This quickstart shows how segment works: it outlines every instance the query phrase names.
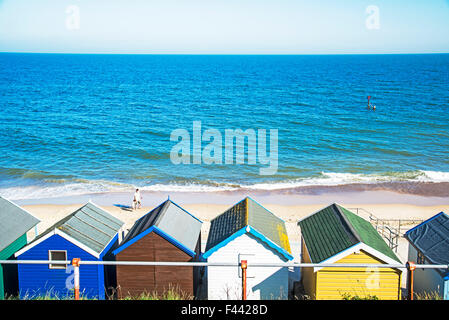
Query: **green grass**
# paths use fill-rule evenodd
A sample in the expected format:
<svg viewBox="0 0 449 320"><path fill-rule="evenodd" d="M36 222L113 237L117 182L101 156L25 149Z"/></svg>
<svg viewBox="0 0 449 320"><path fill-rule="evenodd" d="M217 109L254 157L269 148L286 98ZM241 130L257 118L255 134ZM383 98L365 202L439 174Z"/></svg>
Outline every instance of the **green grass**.
<svg viewBox="0 0 449 320"><path fill-rule="evenodd" d="M365 296L361 297L357 295L352 296L352 295L348 293L343 293L342 296L343 300L379 300L379 298L377 296L373 295L369 295L369 294Z"/></svg>
<svg viewBox="0 0 449 320"><path fill-rule="evenodd" d="M57 294L59 293L52 291L54 290L49 290L44 294L39 294L35 293L35 294L27 292L23 297L22 299L21 299L17 296L9 296L5 299L9 300L74 300L74 295L73 290L65 295ZM80 300L97 300L95 299L90 299L86 297L83 293L80 293Z"/></svg>
<svg viewBox="0 0 449 320"><path fill-rule="evenodd" d="M170 288L162 293L152 292L153 293L144 292L137 296L133 296L129 295L121 299L122 300L191 300L194 298L188 294L185 293L177 287L168 286Z"/></svg>
<svg viewBox="0 0 449 320"><path fill-rule="evenodd" d="M193 297L181 291L178 287L174 287L170 286L168 290L165 291L161 294L156 292L148 293L144 292L137 296L133 296L129 295L121 300L192 300ZM4 298L7 300L68 300L74 300L74 295L73 290L67 294L63 295L57 293L52 290L49 290L44 293L46 294L36 293L30 293L28 292L20 299L19 296L8 296ZM80 296L80 300L98 300L87 298L81 291Z"/></svg>

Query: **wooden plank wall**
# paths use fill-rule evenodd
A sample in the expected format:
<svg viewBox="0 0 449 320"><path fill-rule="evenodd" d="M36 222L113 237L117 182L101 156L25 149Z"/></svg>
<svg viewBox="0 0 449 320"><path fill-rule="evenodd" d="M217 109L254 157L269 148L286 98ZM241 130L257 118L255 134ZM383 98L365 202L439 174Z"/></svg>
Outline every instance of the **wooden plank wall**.
<svg viewBox="0 0 449 320"><path fill-rule="evenodd" d="M161 295L171 287L175 288L190 296L194 296L194 272L196 272L193 267L153 266L117 266L117 286L118 298L122 299L128 296L136 297L143 293L153 294L154 293ZM195 261L190 256L154 232L152 232L147 235L122 251L116 255L116 261L161 261L186 262Z"/></svg>

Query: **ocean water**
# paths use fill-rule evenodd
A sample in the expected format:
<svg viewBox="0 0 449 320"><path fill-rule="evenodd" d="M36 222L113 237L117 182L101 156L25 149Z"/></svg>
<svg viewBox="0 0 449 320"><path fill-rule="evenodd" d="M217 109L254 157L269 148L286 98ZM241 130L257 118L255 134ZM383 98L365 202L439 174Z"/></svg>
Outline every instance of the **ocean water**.
<svg viewBox="0 0 449 320"><path fill-rule="evenodd" d="M211 191L247 189L258 190L276 190L318 185L376 184L388 182L449 182L449 54L419 55L352 55L258 56L184 55L86 55L64 54L23 54L1 53L0 61L0 194L11 199L24 199L112 191L130 191L135 186L154 191ZM170 141L170 133L177 128L192 131L193 121L201 121L203 130L216 128L224 135L225 129L278 129L278 168L275 175L263 176L259 174L260 164L172 164L169 154L176 142ZM375 112L366 108L368 94L377 108Z"/></svg>

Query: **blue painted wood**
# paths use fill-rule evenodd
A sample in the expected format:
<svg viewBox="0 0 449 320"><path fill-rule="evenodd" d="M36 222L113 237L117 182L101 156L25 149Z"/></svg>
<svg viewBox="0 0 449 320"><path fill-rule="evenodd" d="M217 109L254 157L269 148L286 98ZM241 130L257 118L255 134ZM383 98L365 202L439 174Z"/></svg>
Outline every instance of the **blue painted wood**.
<svg viewBox="0 0 449 320"><path fill-rule="evenodd" d="M69 265L66 270L62 269L50 269L48 265L27 265L21 264L18 271L19 277L19 281L20 299L48 295L61 297L73 296L73 268ZM79 258L86 261L96 261L100 260L85 251L67 240L58 235L54 235L19 256L18 259L23 260L48 260L49 250L67 250L67 259ZM104 270L104 266L92 265L80 265L80 292L82 296L91 299L105 299ZM112 246L114 241L109 245Z"/></svg>

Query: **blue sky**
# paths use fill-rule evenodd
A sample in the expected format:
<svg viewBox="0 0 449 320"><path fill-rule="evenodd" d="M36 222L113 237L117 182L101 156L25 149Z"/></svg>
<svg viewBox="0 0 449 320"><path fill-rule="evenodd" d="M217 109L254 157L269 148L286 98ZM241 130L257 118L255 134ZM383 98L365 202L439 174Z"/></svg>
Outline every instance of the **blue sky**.
<svg viewBox="0 0 449 320"><path fill-rule="evenodd" d="M323 0L319 1L293 0L73 0L0 0L0 52L59 52L82 53L163 53L280 54L401 53L449 52L449 0L369 0ZM366 20L374 17L366 11L369 6L376 6L378 10L378 29L367 28ZM73 10L80 12L77 20Z"/></svg>

